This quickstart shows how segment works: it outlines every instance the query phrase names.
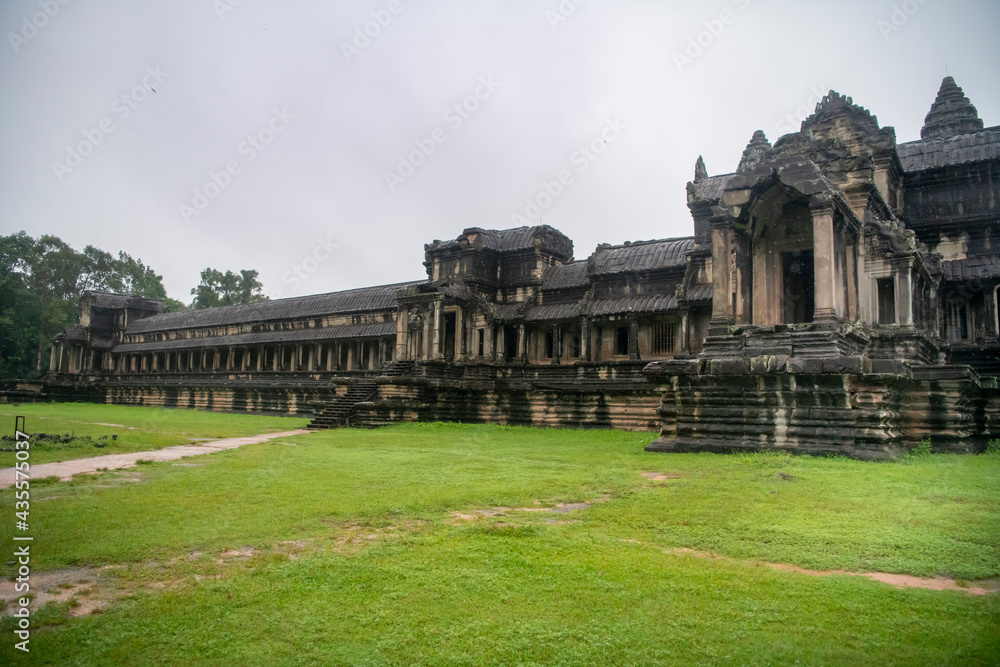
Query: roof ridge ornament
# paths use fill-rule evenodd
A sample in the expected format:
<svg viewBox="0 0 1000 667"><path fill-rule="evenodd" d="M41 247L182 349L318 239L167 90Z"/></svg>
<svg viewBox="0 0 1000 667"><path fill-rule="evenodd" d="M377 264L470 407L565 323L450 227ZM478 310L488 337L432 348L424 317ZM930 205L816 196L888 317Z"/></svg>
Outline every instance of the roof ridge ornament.
<svg viewBox="0 0 1000 667"><path fill-rule="evenodd" d="M821 117L842 109L846 110L850 113L874 124L875 128L878 128L878 118L861 105L855 104L852 97L843 95L832 89L821 101L817 103L813 114L801 122L800 131L804 132L818 123Z"/></svg>
<svg viewBox="0 0 1000 667"><path fill-rule="evenodd" d="M708 172L704 161L703 156L699 155L695 167L694 184L708 179Z"/></svg>
<svg viewBox="0 0 1000 667"><path fill-rule="evenodd" d="M934 102L925 118L925 123L921 131L921 139L925 140L949 137L981 131L984 127L983 121L979 118L977 110L951 76L946 76L942 82Z"/></svg>
<svg viewBox="0 0 1000 667"><path fill-rule="evenodd" d="M763 159L768 150L772 148L771 144L763 131L758 129L753 134L742 155L739 165L737 169L737 173L742 173L758 165Z"/></svg>

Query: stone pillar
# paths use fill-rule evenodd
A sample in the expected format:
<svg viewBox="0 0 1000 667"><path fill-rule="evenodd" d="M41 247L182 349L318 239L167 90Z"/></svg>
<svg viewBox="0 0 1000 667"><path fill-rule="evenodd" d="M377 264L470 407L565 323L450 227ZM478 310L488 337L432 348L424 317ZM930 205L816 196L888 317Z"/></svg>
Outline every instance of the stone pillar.
<svg viewBox="0 0 1000 667"><path fill-rule="evenodd" d="M913 326L912 266L911 268L912 259L905 264L896 268L895 275L895 306L897 318L897 323L902 326Z"/></svg>
<svg viewBox="0 0 1000 667"><path fill-rule="evenodd" d="M443 354L442 347L442 335L441 328L443 319L442 314L442 303L439 301L434 304L433 319L433 337L432 358L437 360L442 358Z"/></svg>
<svg viewBox="0 0 1000 667"><path fill-rule="evenodd" d="M599 319L594 322L596 332L593 361L597 362L601 361L603 356L603 342L604 320Z"/></svg>
<svg viewBox="0 0 1000 667"><path fill-rule="evenodd" d="M989 342L996 342L1000 336L1000 322L998 322L998 292L1000 292L1000 286L996 286L991 292L988 288L985 292L985 315L986 319L985 328L985 339Z"/></svg>
<svg viewBox="0 0 1000 667"><path fill-rule="evenodd" d="M592 361L591 340L591 328L589 319L586 317L581 317L580 329L581 333L581 352L583 356L583 361L588 362Z"/></svg>
<svg viewBox="0 0 1000 667"><path fill-rule="evenodd" d="M409 313L409 308L407 307L397 311L396 346L395 359L405 361L409 360L410 356L408 341Z"/></svg>
<svg viewBox="0 0 1000 667"><path fill-rule="evenodd" d="M496 328L493 326L488 326L485 328L484 359L495 360L496 357L495 352L495 344Z"/></svg>
<svg viewBox="0 0 1000 667"><path fill-rule="evenodd" d="M637 315L631 315L629 318L629 356L630 360L636 361L640 359L639 352L639 342L638 338L639 328L639 321Z"/></svg>
<svg viewBox="0 0 1000 667"><path fill-rule="evenodd" d="M559 365L561 361L561 352L562 334L561 325L557 323L553 327L552 333L553 341L553 364Z"/></svg>
<svg viewBox="0 0 1000 667"><path fill-rule="evenodd" d="M337 348L335 344L328 344L327 347L328 351L327 356L327 361L326 372L332 372L334 368L334 354Z"/></svg>
<svg viewBox="0 0 1000 667"><path fill-rule="evenodd" d="M691 330L690 332L691 319L689 310L682 311L681 330L681 353L685 355L690 355Z"/></svg>
<svg viewBox="0 0 1000 667"><path fill-rule="evenodd" d="M712 326L728 326L733 324L732 292L730 263L731 253L731 230L729 226L729 218L725 216L715 216L710 219L712 230L712 253L713 299Z"/></svg>
<svg viewBox="0 0 1000 667"><path fill-rule="evenodd" d="M385 339L379 339L378 344L378 359L376 364L376 368L377 368L385 364L385 355L386 343Z"/></svg>
<svg viewBox="0 0 1000 667"><path fill-rule="evenodd" d="M59 347L58 360L57 371L62 372L63 365L63 361L64 349L65 348L64 344L60 343Z"/></svg>
<svg viewBox="0 0 1000 667"><path fill-rule="evenodd" d="M858 302L859 298L857 281L858 273L857 269L858 265L857 246L853 243L846 245L845 256L846 262L847 304L847 311L844 316L853 321L859 319L859 311Z"/></svg>
<svg viewBox="0 0 1000 667"><path fill-rule="evenodd" d="M518 326L518 358L523 362L527 362L527 350L526 327L523 323Z"/></svg>
<svg viewBox="0 0 1000 667"><path fill-rule="evenodd" d="M832 207L827 204L811 207L814 242L814 257L815 307L813 320L817 322L833 322L838 318L835 293L837 286L835 271L835 251L833 213Z"/></svg>
<svg viewBox="0 0 1000 667"><path fill-rule="evenodd" d="M355 366L355 362L357 349L357 344L348 344L347 368L343 370L354 370Z"/></svg>
<svg viewBox="0 0 1000 667"><path fill-rule="evenodd" d="M465 320L465 314L464 309L460 306L456 312L455 317L455 327L456 345L455 356L456 360L466 360L467 342L466 338L467 328L467 324Z"/></svg>

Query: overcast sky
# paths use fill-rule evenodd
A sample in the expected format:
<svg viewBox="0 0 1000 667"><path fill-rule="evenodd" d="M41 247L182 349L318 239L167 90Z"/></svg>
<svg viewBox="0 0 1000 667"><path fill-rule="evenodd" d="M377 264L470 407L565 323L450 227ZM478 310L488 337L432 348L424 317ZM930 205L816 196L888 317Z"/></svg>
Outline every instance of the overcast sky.
<svg viewBox="0 0 1000 667"><path fill-rule="evenodd" d="M852 97L896 130L899 142L915 140L947 69L978 109L987 126L1000 124L1000 4L994 0L858 0L827 2L760 0L659 1L621 0L361 0L325 2L318 0L4 0L0 4L2 105L0 109L0 232L54 233L81 251L86 244L139 257L163 276L169 295L187 302L203 268L259 270L269 296L292 296L423 278L423 243L457 236L466 227L506 228L540 219L573 238L578 259L589 255L598 243L682 236L693 233L684 190L701 153L711 175L733 171L754 130L763 129L772 143L799 123L830 88Z"/></svg>

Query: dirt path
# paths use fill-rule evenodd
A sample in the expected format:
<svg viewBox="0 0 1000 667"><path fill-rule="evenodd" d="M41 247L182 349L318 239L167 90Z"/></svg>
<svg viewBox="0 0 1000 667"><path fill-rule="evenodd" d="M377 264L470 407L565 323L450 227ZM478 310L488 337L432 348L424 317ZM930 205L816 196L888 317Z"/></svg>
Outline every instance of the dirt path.
<svg viewBox="0 0 1000 667"><path fill-rule="evenodd" d="M95 473L100 469L112 470L132 467L140 460L167 461L237 448L245 445L261 443L274 439L305 434L312 431L301 429L289 431L210 441L197 444L169 447L158 450L101 456L34 465L30 469L31 478L36 479L57 475L63 481L68 480L74 475L84 473ZM0 469L0 488L6 488L15 484L15 468Z"/></svg>

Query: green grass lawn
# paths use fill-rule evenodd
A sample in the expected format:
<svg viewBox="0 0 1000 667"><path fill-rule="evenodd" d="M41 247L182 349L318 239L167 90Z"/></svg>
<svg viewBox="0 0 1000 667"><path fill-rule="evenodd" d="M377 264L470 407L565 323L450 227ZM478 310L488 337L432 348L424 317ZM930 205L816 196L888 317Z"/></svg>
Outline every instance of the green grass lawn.
<svg viewBox="0 0 1000 667"><path fill-rule="evenodd" d="M651 434L412 423L373 431L328 431L63 483L43 483L32 486L33 573L82 566L88 589L37 614L27 661L14 650L11 618L0 624L0 664L161 665L408 664L914 664L997 665L1000 654L1000 596L899 588L849 575L818 577L771 570L755 560L853 572L882 571L975 580L1000 576L1000 456L929 455L891 464L773 455L667 455L642 452ZM93 597L107 601L102 614L72 617L73 604ZM176 412L174 427L189 433L199 429L180 418L204 419L204 414ZM0 523L0 542L12 545L13 517ZM676 552L680 547L719 555L710 559ZM534 511L571 503L591 503L574 510ZM13 507L13 491L0 492L5 508ZM658 482L640 474L653 471L670 477Z"/></svg>
<svg viewBox="0 0 1000 667"><path fill-rule="evenodd" d="M284 431L305 427L309 419L271 416L240 415L149 407L132 407L98 404L65 403L61 404L23 404L19 406L0 404L0 421L4 426L0 435L13 435L15 416L26 416L27 433L66 434L80 438L66 443L40 442L36 440L31 450L31 464L38 464L78 458L152 450L200 441ZM13 451L0 451L0 467L12 467L15 461ZM13 449L13 442L3 442L2 449ZM90 442L80 437L90 435ZM110 436L102 441L100 436ZM98 448L95 443L105 445Z"/></svg>

